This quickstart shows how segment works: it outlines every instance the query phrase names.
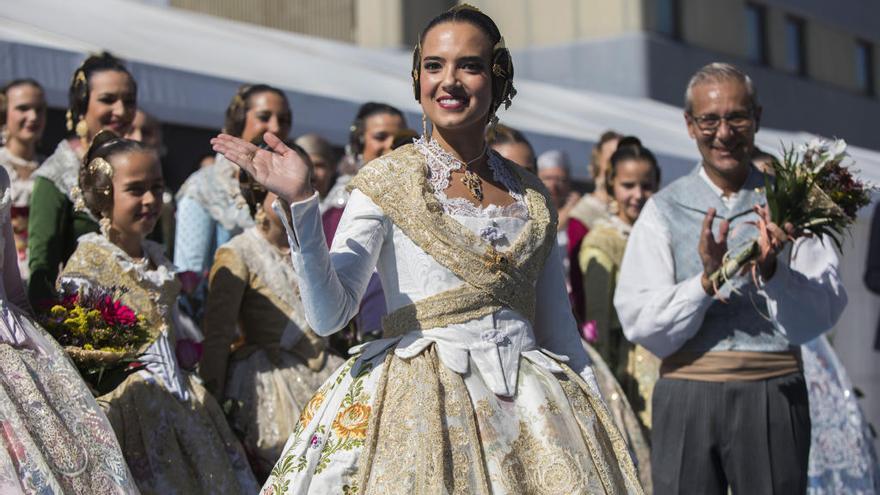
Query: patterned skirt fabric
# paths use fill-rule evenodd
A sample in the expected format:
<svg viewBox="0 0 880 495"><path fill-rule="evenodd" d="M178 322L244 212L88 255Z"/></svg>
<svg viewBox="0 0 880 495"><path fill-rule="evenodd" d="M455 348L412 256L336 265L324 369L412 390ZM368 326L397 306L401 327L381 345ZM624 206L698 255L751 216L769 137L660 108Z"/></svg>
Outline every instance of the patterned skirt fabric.
<svg viewBox="0 0 880 495"><path fill-rule="evenodd" d="M651 484L650 444L645 432L623 389L610 369L596 350L588 342L583 342L584 347L593 363L593 367L598 384L615 424L623 436L629 448L636 465L642 486L646 493L652 493Z"/></svg>
<svg viewBox="0 0 880 495"><path fill-rule="evenodd" d="M343 363L342 359L334 355L328 355L323 369L317 372L310 369L300 357L293 353L275 349L259 349L242 359L230 361L225 388L225 399L234 401L230 419L234 430L241 440L256 475L264 480L282 453L284 446L298 422L302 410L318 389Z"/></svg>
<svg viewBox="0 0 880 495"><path fill-rule="evenodd" d="M559 374L523 358L520 363L517 394L512 399L493 395L474 365L462 376L446 368L437 357L435 346L429 346L424 352L406 360L388 350L370 359L354 357L332 376L311 399L263 490L263 494L343 493L423 494L446 493L477 494L557 494L642 493L627 447L600 398L594 395L582 378L563 365Z"/></svg>
<svg viewBox="0 0 880 495"><path fill-rule="evenodd" d="M863 495L880 493L880 466L873 445L873 435L858 402L846 372L824 335L801 347L806 384L808 389L811 426L811 441L808 472L808 494L815 495L846 494Z"/></svg>
<svg viewBox="0 0 880 495"><path fill-rule="evenodd" d="M124 460L112 428L76 369L57 344L34 323L20 315L16 318L23 328L18 329L35 336L40 350L17 348L0 342L0 494L111 494L138 493Z"/></svg>
<svg viewBox="0 0 880 495"><path fill-rule="evenodd" d="M196 379L190 376L188 386L190 399L182 402L158 383L146 372L139 372L131 375L112 392L98 398L106 410L138 487L143 494L255 494L259 489L242 448L232 432L220 407Z"/></svg>

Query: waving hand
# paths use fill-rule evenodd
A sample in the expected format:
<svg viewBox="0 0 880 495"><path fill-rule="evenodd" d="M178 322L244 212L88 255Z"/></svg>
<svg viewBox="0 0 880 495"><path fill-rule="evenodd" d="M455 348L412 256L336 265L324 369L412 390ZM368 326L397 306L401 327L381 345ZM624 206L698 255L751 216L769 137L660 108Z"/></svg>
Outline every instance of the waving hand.
<svg viewBox="0 0 880 495"><path fill-rule="evenodd" d="M218 152L250 174L258 182L284 200L290 202L302 201L314 195L310 179L311 171L309 165L298 153L287 146L274 134L267 132L264 136L264 141L272 150L262 149L253 144L236 137L225 134L221 134L211 140L214 151Z"/></svg>

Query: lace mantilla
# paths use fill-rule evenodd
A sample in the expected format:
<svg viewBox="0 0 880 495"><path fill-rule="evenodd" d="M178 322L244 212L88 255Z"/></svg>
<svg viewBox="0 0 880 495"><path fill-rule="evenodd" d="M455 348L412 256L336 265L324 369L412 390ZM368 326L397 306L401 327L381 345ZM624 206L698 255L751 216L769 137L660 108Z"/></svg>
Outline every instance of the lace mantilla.
<svg viewBox="0 0 880 495"><path fill-rule="evenodd" d="M214 165L198 171L191 176L181 187L177 195L178 201L188 197L194 200L207 211L209 215L225 229L229 231L248 228L254 225L247 203L241 194L236 176L237 166L222 156L218 154Z"/></svg>
<svg viewBox="0 0 880 495"><path fill-rule="evenodd" d="M528 220L528 210L520 184L507 168L498 154L490 150L488 154L488 164L495 180L503 185L515 202L504 207L492 204L485 207L475 205L466 198L447 198L445 191L449 186L450 177L452 172L461 168L462 163L445 150L434 139L426 139L424 136L414 140L415 147L426 159L428 170L428 181L432 188L445 213L453 215L488 218L509 217L519 218L524 220Z"/></svg>
<svg viewBox="0 0 880 495"><path fill-rule="evenodd" d="M3 165L9 171L16 172L16 168L26 169L31 171L35 170L39 167L42 157L38 157L34 160L27 160L14 155L5 147L0 147L0 165ZM10 176L17 178L17 172L15 176L13 176L11 172Z"/></svg>
<svg viewBox="0 0 880 495"><path fill-rule="evenodd" d="M55 151L34 173L34 177L42 177L53 183L59 191L66 195L68 199L71 203L75 203L77 199L73 193L74 189L78 190L78 174L80 163L79 158L67 140L62 140L57 146Z"/></svg>

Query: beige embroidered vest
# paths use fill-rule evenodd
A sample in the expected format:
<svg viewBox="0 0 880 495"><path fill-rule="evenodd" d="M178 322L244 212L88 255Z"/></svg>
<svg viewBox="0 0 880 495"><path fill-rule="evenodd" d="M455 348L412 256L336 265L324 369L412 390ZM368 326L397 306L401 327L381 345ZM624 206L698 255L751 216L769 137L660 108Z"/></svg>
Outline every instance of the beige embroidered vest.
<svg viewBox="0 0 880 495"><path fill-rule="evenodd" d="M506 160L504 165L511 169L522 185L529 214L529 220L509 250L501 252L450 216L445 214L428 181L425 157L412 145L407 145L365 166L351 182L348 189L359 189L381 208L394 224L420 248L465 282L461 287L437 294L398 309L383 319L384 337L398 336L410 331L442 327L486 316L504 307L511 308L533 322L535 312L535 284L556 238L557 214L550 206L549 196L541 182L534 176Z"/></svg>

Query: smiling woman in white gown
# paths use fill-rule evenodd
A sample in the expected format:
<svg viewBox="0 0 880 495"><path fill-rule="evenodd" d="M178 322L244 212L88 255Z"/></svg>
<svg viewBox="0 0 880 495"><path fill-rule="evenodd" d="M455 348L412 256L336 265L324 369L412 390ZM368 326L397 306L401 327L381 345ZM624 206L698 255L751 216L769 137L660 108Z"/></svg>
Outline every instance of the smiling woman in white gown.
<svg viewBox="0 0 880 495"><path fill-rule="evenodd" d="M352 194L329 253L323 237L317 197L310 189L306 164L272 135L265 136L274 153L221 134L213 146L291 204L288 228L292 258L307 319L316 333L327 334L342 328L355 313L375 266L381 279L389 312L383 323L383 338L352 349L354 356L327 381L309 402L262 492L267 493L641 493L636 470L600 396L569 307L559 255L555 253L556 214L539 180L493 152L487 154L482 131L498 107L512 96L512 64L495 25L487 16L469 7L457 7L429 22L415 55L414 85L426 114L434 124L433 133L368 164L351 183Z"/></svg>

